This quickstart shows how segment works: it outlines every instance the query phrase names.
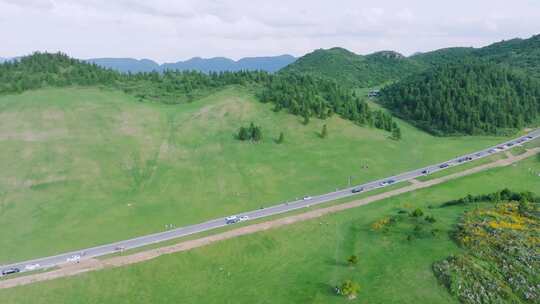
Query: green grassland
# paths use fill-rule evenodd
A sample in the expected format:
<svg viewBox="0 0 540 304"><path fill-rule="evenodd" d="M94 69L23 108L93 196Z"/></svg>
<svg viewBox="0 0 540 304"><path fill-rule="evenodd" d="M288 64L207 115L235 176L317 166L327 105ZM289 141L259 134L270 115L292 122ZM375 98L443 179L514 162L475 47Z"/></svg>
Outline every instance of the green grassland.
<svg viewBox="0 0 540 304"><path fill-rule="evenodd" d="M481 207L483 203L442 208L437 207L443 202L472 194L490 193L506 187L519 191L540 189L540 178L533 172L540 172L540 161L534 157L511 166L493 169L438 185L339 213L281 228L236 238L186 252L163 256L151 261L127 267L106 270L0 291L0 298L9 303L206 303L349 303L349 301L332 294L331 288L346 279L357 280L362 287L356 303L457 303L437 281L431 270L432 263L462 250L447 236L463 212L472 208ZM433 226L441 231L433 237L420 237L407 242L406 237L413 229L409 224L400 224L388 233L372 230L373 223L386 216L395 215L400 210L410 210L421 207L425 214L433 215L437 221ZM345 259L352 254L359 255L359 264L353 267L346 266Z"/></svg>
<svg viewBox="0 0 540 304"><path fill-rule="evenodd" d="M0 249L0 263L48 255L160 231L168 224L179 226L272 204L308 194L313 195L346 186L349 175L355 184L440 161L502 141L496 137L467 137L439 138L431 136L399 121L403 136L401 141L390 140L388 132L358 126L335 116L325 122L314 119L306 126L301 124L301 118L281 112L271 112L272 105L259 103L249 91L240 87L230 87L192 103L175 106L140 102L135 98L116 91L93 88L44 89L0 97ZM236 140L233 135L241 125L246 125L252 121L263 128L263 143L253 144ZM318 135L324 123L328 125L328 138L322 140ZM285 133L285 144L275 144L280 131Z"/></svg>

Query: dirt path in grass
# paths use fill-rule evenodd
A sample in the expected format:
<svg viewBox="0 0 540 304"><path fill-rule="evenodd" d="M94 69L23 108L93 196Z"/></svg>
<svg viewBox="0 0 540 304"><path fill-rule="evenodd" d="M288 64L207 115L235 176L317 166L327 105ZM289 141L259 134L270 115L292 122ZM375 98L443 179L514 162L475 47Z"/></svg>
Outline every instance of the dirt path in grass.
<svg viewBox="0 0 540 304"><path fill-rule="evenodd" d="M289 216L265 222L259 223L204 237L198 239L183 241L176 244L155 249L151 249L137 253L100 260L95 259L85 260L78 264L63 265L60 269L46 272L28 275L0 281L0 289L7 288L64 277L72 276L87 272L108 268L118 267L137 263L153 259L162 255L189 250L227 239L288 225L298 222L316 218L329 214L364 205L394 196L439 184L461 177L497 167L507 166L536 154L540 152L540 148L533 148L520 155L515 156L507 152L508 158L485 164L459 172L424 182L414 180L411 185L350 202L324 208L312 210L301 214Z"/></svg>

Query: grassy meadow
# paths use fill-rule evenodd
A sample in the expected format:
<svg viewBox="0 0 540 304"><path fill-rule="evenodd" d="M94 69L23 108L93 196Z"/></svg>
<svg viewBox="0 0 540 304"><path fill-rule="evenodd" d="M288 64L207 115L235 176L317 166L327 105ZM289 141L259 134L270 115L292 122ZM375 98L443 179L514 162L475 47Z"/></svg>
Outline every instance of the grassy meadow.
<svg viewBox="0 0 540 304"><path fill-rule="evenodd" d="M274 113L271 105L258 102L248 90L238 87L230 87L192 103L179 105L144 103L120 92L95 88L44 89L0 97L0 249L0 264L96 245L163 230L166 224L186 225L303 196L326 192L346 185L350 175L354 184L440 161L502 141L495 137L469 137L439 138L431 136L398 120L404 137L401 141L390 140L388 132L358 126L334 116L325 122L314 119L307 125L301 124L301 118L283 112ZM252 121L262 127L264 140L258 144L237 141L234 136L240 125L247 125ZM323 124L328 124L328 138L322 139L319 135ZM280 132L285 132L284 144L274 143Z"/></svg>
<svg viewBox="0 0 540 304"><path fill-rule="evenodd" d="M8 303L181 303L391 303L458 303L436 280L430 267L433 263L461 250L450 239L448 234L465 210L484 204L438 208L442 202L472 194L490 193L506 187L519 191L540 189L540 161L534 157L508 167L494 169L350 210L272 230L236 238L186 252L163 256L151 261L127 267L106 270L0 291L0 297ZM407 240L413 226L404 221L388 232L373 231L373 223L400 210L411 210L421 207L425 214L434 216L437 221L432 226L440 231L434 236L428 236ZM358 299L352 302L332 294L332 287L346 279L352 279L359 282L361 287ZM346 258L352 254L359 255L359 264L353 267L346 265Z"/></svg>

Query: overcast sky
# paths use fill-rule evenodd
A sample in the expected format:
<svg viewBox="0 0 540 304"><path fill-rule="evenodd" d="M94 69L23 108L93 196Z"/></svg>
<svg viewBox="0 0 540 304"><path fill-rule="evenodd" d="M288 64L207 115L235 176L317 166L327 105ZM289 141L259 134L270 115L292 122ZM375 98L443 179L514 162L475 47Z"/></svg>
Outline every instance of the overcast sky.
<svg viewBox="0 0 540 304"><path fill-rule="evenodd" d="M526 38L540 32L540 0L458 0L448 1L426 0L405 1L373 0L265 0L180 0L176 1L154 0L0 0L0 57L12 57L36 51L62 51L77 58L116 57L150 58L159 62L177 61L197 56L205 57L224 56L236 59L241 57L286 54L299 56L315 49L340 46L361 54L382 50L395 50L405 54L452 46L481 46L494 42L515 37Z"/></svg>

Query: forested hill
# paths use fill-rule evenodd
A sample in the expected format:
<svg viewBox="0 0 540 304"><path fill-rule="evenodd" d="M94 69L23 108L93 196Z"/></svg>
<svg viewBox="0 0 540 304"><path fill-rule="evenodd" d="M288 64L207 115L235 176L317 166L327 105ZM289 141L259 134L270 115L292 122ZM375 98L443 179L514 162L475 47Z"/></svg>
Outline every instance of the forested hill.
<svg viewBox="0 0 540 304"><path fill-rule="evenodd" d="M33 55L22 57L15 61L0 63L0 93L18 93L28 90L46 87L62 87L75 85L84 86L93 86L98 85L118 89L135 96L142 100L171 104L175 104L192 101L197 98L208 94L213 90L228 85L236 84L265 83L270 76L268 73L256 71L225 72L204 74L199 72L190 72L170 71L162 73L152 72L148 73L126 74L68 57L66 54L34 53Z"/></svg>
<svg viewBox="0 0 540 304"><path fill-rule="evenodd" d="M527 39L515 39L499 42L477 50L475 52L476 56L483 58L492 62L503 64L513 68L517 68L522 69L534 77L540 79L540 34Z"/></svg>
<svg viewBox="0 0 540 304"><path fill-rule="evenodd" d="M516 69L521 69L525 71L531 76L540 79L540 34L526 39L519 39L519 38L498 42L481 48L459 47L442 49L438 50L414 55L409 58L427 67L450 63L468 58L482 59L486 61L504 65Z"/></svg>
<svg viewBox="0 0 540 304"><path fill-rule="evenodd" d="M323 78L331 79L350 87L371 87L385 84L394 81L398 81L409 75L425 71L434 66L442 65L464 60L468 58L479 59L526 71L530 76L540 79L540 34L527 39L513 39L492 44L483 48L461 47L447 48L419 54L407 57L392 51L383 51L364 56L358 55L343 48L321 49L305 55L281 70L282 74L290 72L312 75Z"/></svg>
<svg viewBox="0 0 540 304"><path fill-rule="evenodd" d="M421 66L398 53L389 51L380 52L365 56L359 55L342 48L333 48L328 50L320 49L308 54L300 58L280 71L282 73L293 73L306 74L322 78L332 79L343 85L350 87L368 87L399 79L405 75L411 74L421 70Z"/></svg>
<svg viewBox="0 0 540 304"><path fill-rule="evenodd" d="M449 64L455 62L459 60L463 60L464 58L473 56L475 49L467 47L455 47L451 48L446 48L424 53L421 53L410 56L409 58L421 64L426 66L427 69L430 66L434 66L442 64Z"/></svg>
<svg viewBox="0 0 540 304"><path fill-rule="evenodd" d="M16 60L0 64L0 94L20 93L29 90L47 87L86 86L99 86L121 90L136 97L141 101L159 102L169 104L177 104L194 101L228 85L244 86L259 94L263 102L274 102L276 111L283 109L293 114L303 116L306 124L312 116L324 119L335 113L358 124L371 126L393 132L395 137L401 137L399 128L390 115L380 111L372 111L364 100L354 95L352 90L331 80L320 79L309 75L285 74L272 74L261 71L248 71L209 73L180 71L172 71L129 74L120 73L111 69L105 69L93 64L70 58L64 54L37 53Z"/></svg>
<svg viewBox="0 0 540 304"><path fill-rule="evenodd" d="M438 135L471 134L492 134L505 133L523 127L536 121L540 112L540 84L537 80L520 73L496 64L477 60L465 60L467 61L437 66L427 71L407 78L382 90L381 102L400 116L414 123L423 129Z"/></svg>

